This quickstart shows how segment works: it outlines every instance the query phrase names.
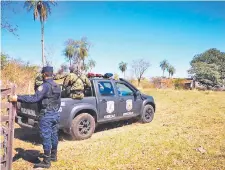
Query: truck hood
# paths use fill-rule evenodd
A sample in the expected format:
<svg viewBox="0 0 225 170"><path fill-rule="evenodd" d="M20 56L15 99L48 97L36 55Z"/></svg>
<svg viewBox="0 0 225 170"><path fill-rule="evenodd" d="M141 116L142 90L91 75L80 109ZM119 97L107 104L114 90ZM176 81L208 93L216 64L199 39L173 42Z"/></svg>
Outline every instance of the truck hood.
<svg viewBox="0 0 225 170"><path fill-rule="evenodd" d="M154 98L151 96L141 93L142 98L145 100L147 99L152 101L154 104Z"/></svg>

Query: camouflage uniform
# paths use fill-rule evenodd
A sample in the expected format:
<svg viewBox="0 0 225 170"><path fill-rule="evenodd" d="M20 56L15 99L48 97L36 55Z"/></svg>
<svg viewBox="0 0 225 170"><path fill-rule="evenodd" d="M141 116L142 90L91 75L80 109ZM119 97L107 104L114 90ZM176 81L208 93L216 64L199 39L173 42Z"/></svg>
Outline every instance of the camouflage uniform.
<svg viewBox="0 0 225 170"><path fill-rule="evenodd" d="M62 79L66 77L68 74L58 74L54 75L54 78L52 79L57 80Z"/></svg>
<svg viewBox="0 0 225 170"><path fill-rule="evenodd" d="M34 91L35 90L36 91L39 86L43 84L43 80L42 75L41 73L38 73L35 79ZM57 80L65 78L67 75L68 74L57 74L53 76L53 80Z"/></svg>
<svg viewBox="0 0 225 170"><path fill-rule="evenodd" d="M66 78L64 81L63 86L67 91L67 96L68 96L74 99L83 99L84 95L84 91L86 89L84 88L91 87L91 84L89 80L85 75L81 75L73 73L70 73Z"/></svg>
<svg viewBox="0 0 225 170"><path fill-rule="evenodd" d="M38 73L35 79L34 91L35 90L36 91L39 86L43 84L43 78L41 73Z"/></svg>

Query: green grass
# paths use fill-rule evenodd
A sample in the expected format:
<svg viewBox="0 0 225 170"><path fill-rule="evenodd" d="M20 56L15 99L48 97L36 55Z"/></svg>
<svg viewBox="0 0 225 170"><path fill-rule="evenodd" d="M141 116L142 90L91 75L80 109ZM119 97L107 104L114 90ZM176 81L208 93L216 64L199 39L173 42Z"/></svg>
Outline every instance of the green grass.
<svg viewBox="0 0 225 170"><path fill-rule="evenodd" d="M225 169L225 92L219 92L180 91L170 90L151 90L142 90L146 93L154 96L156 104L156 112L153 122L146 124L137 123L95 133L91 138L83 141L60 141L59 146L59 151L58 162L52 164L51 170L70 170L74 169L101 170L145 170L158 169L163 170L168 169L178 169L176 170L191 169L198 170ZM31 149L42 150L41 145L34 145L33 143L24 141L19 139L15 139L14 148L20 147L26 150ZM13 163L13 170L31 169L33 164L21 159ZM202 153L197 150L201 145L207 152Z"/></svg>

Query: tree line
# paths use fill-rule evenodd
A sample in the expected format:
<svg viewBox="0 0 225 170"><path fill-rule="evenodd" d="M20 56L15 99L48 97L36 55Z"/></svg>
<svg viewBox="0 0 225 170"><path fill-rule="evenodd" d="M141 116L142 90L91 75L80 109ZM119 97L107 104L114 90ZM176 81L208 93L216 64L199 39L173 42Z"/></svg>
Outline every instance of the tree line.
<svg viewBox="0 0 225 170"><path fill-rule="evenodd" d="M200 54L194 56L190 63L191 67L188 71L188 73L192 78L208 88L216 86L225 86L225 53L218 50L219 49L212 48ZM86 71L91 70L96 66L96 62L92 59L85 62L89 55L89 51L91 44L86 40L88 39L83 37L79 40L68 39L65 43L65 48L62 53L66 56L66 60L69 62L69 66L75 66L82 70ZM52 7L57 5L56 1L52 0L46 1L41 0L37 1L29 0L24 1L24 7L28 12L32 11L34 22L39 18L41 25L41 36L42 58L42 65L47 64L44 48L44 26L45 22L48 18L51 13ZM149 62L143 59L139 59L132 62L131 66L133 73L137 79L139 84L143 76L146 71L150 66ZM14 35L18 35L16 33L18 26L12 25L7 19L4 12L5 8L9 8L11 1L1 1L1 8L2 12L1 19L1 28L13 33ZM165 77L165 71L167 71L169 75L167 76L171 79L176 72L175 67L170 64L167 60L162 60L159 65L163 72L162 77ZM125 75L128 65L126 62L120 62L119 67L120 71ZM61 65L59 71L65 70L67 66ZM1 59L4 64L5 61L5 56L1 54ZM5 66L2 64L2 65L1 69ZM16 12L12 9L14 13Z"/></svg>
<svg viewBox="0 0 225 170"><path fill-rule="evenodd" d="M141 80L142 79L144 74L151 65L149 62L143 59L133 60L131 67L133 73L138 81L138 85L140 84ZM164 61L160 62L160 66L163 72L163 76L162 76L164 79L164 72L167 71L168 71L169 75L169 78L173 78L171 77L175 74L176 70L167 60L162 60ZM122 61L122 62L119 63L119 70L121 71L125 79L125 73L127 69L128 65L128 63Z"/></svg>

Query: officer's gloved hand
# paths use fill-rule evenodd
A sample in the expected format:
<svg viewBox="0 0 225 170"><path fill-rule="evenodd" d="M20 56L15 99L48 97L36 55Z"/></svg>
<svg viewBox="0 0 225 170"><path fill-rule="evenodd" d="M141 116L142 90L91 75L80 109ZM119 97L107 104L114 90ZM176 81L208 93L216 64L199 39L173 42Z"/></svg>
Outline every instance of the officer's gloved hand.
<svg viewBox="0 0 225 170"><path fill-rule="evenodd" d="M17 102L17 95L11 95L8 97L8 101L11 102Z"/></svg>

